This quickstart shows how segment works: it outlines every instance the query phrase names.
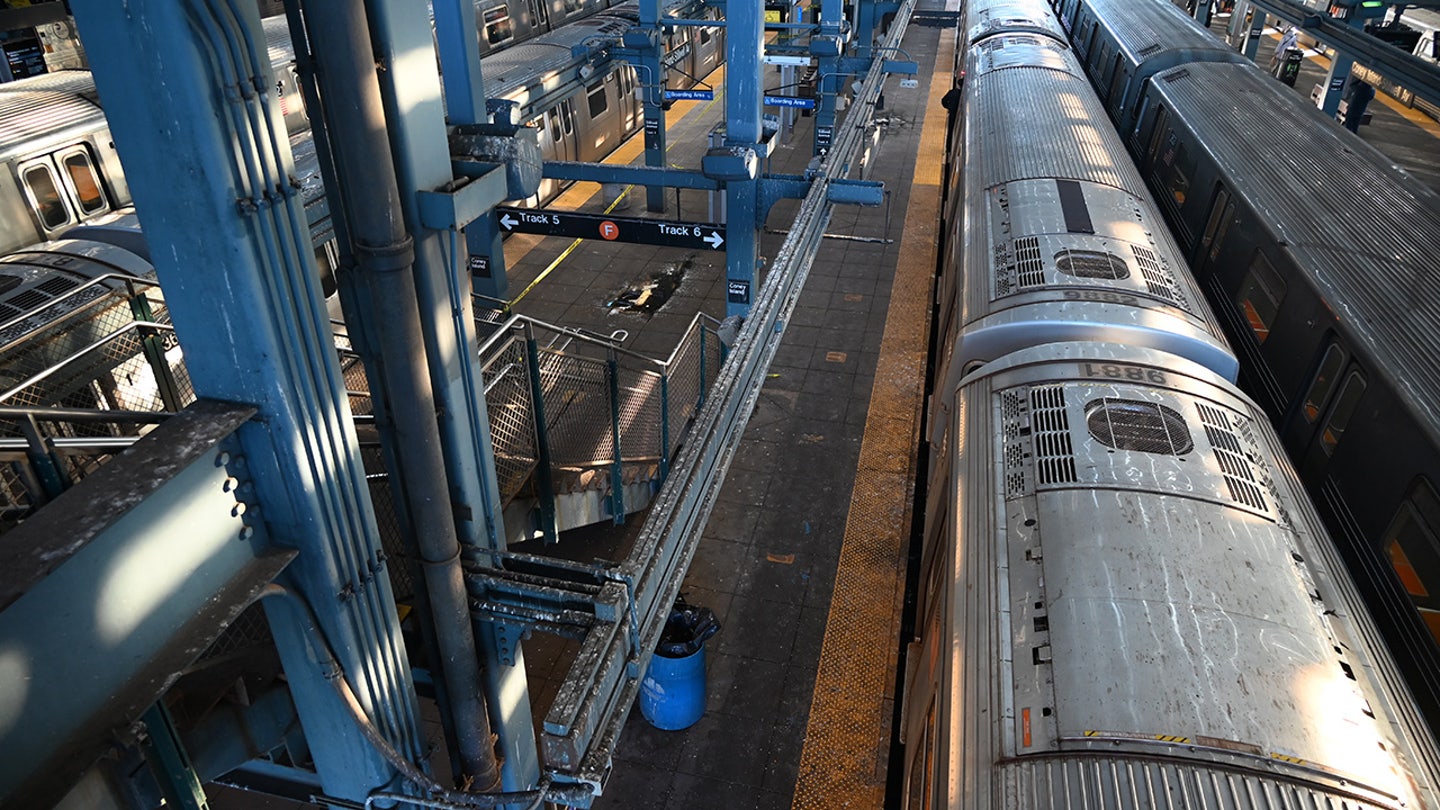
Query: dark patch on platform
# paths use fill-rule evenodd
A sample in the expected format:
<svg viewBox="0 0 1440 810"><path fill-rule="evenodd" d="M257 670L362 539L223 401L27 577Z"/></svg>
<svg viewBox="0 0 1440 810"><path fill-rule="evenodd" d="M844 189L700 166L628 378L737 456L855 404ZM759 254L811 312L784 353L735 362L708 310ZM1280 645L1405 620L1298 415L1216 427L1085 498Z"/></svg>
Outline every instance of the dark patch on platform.
<svg viewBox="0 0 1440 810"><path fill-rule="evenodd" d="M668 264L650 276L649 280L641 284L626 289L605 304L613 312L622 311L654 314L666 303L681 285L685 275L694 264L694 256L688 256L683 260Z"/></svg>

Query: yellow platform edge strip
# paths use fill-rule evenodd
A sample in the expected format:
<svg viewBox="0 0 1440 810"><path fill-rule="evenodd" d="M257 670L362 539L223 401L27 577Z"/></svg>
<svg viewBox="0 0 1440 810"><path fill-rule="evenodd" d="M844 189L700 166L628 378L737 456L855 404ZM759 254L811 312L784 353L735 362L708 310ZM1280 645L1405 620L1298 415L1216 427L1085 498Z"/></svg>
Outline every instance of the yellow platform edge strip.
<svg viewBox="0 0 1440 810"><path fill-rule="evenodd" d="M948 89L954 54L953 38L942 35L930 86L896 269L844 536L792 805L793 810L864 810L883 806L899 639L900 611L912 509L915 446L918 438L935 265L946 115L939 102Z"/></svg>

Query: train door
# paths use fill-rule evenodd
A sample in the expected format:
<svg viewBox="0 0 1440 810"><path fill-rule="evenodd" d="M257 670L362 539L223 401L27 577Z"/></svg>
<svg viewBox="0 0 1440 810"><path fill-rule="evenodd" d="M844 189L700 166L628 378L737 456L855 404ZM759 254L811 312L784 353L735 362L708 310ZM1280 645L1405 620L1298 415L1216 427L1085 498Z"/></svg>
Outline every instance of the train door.
<svg viewBox="0 0 1440 810"><path fill-rule="evenodd" d="M1322 475L1363 399L1367 385L1366 376L1349 351L1333 335L1322 353L1310 383L1298 407L1292 410L1282 430L1282 439L1296 466L1302 480L1311 483Z"/></svg>
<svg viewBox="0 0 1440 810"><path fill-rule="evenodd" d="M619 105L621 112L621 118L625 134L629 135L639 128L642 117L642 107L635 93L635 76L634 69L628 65L621 65L617 72L620 91Z"/></svg>
<svg viewBox="0 0 1440 810"><path fill-rule="evenodd" d="M618 126L617 112L611 108L611 96L615 94L615 72L586 85L584 105L585 116L581 120L581 136L578 140L578 159L588 161L600 160L608 151L607 145Z"/></svg>
<svg viewBox="0 0 1440 810"><path fill-rule="evenodd" d="M1414 481L1384 536L1382 552L1387 556L1400 582L1420 616L1433 641L1440 644L1440 497L1427 479L1423 475Z"/></svg>
<svg viewBox="0 0 1440 810"><path fill-rule="evenodd" d="M40 225L45 238L51 238L63 229L110 210L112 206L103 187L97 167L87 147L82 143L55 152L28 160L19 164L17 171L27 202Z"/></svg>
<svg viewBox="0 0 1440 810"><path fill-rule="evenodd" d="M543 159L549 161L572 161L577 159L576 139L574 135L574 123L569 98L545 112L542 118L540 145ZM562 185L554 179L543 179L536 195L527 200L533 206L543 205L558 194Z"/></svg>
<svg viewBox="0 0 1440 810"><path fill-rule="evenodd" d="M1214 267L1234 218L1235 210L1235 202L1228 189L1221 185L1217 189L1197 253L1190 261L1196 279L1204 278L1205 274Z"/></svg>
<svg viewBox="0 0 1440 810"><path fill-rule="evenodd" d="M548 7L548 0L523 0L526 4L529 15L530 35L537 35L550 29Z"/></svg>
<svg viewBox="0 0 1440 810"><path fill-rule="evenodd" d="M695 54L693 74L698 79L703 78L716 68L720 60L720 45L718 39L707 26L696 29L695 40Z"/></svg>
<svg viewBox="0 0 1440 810"><path fill-rule="evenodd" d="M1108 103L1113 117L1117 122L1123 117L1123 93L1126 76L1122 66L1123 54L1118 50L1114 57L1105 99Z"/></svg>

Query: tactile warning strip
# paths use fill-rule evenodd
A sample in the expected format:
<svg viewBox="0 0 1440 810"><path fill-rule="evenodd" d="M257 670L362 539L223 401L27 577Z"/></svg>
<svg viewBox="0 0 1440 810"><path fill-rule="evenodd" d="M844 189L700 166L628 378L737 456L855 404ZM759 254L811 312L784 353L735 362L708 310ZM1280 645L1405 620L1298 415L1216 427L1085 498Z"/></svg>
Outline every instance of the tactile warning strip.
<svg viewBox="0 0 1440 810"><path fill-rule="evenodd" d="M896 673L906 544L910 530L915 448L918 438L938 232L939 191L944 150L945 116L941 103L953 62L953 36L946 33L938 46L893 284L831 603L792 806L794 810L882 808Z"/></svg>

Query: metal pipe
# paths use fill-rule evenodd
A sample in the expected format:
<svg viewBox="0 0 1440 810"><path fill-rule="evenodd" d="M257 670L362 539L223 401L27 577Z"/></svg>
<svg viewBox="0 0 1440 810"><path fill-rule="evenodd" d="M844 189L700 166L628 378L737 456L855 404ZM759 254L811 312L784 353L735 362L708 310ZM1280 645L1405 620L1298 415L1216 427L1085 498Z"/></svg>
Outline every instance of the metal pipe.
<svg viewBox="0 0 1440 810"><path fill-rule="evenodd" d="M202 38L204 53L223 86L231 91L225 105L238 146L237 165L247 197L242 200L254 213L245 224L260 249L254 256L271 300L318 301L315 278L305 260L310 250L303 214L295 207L296 192L284 179L282 150L289 139L276 133L283 130L283 122L266 114L262 92L267 83L268 60L262 60L248 34L233 1L224 9L205 4L187 9L192 27L208 34ZM378 687L378 693L367 693L385 728L418 754L419 742L413 735L413 720L405 715L408 702L384 698L395 691L396 673L384 663L404 660L397 635L378 632L390 622L381 613L392 608L372 598L358 602L352 627L361 646L384 654L361 656L356 663L364 683ZM301 405L331 428L320 435L326 441L344 433L338 413L316 385L331 372L331 363L316 352L282 356L291 377L299 382L294 390ZM365 532L361 512L369 506L358 499L356 490L327 488L320 491L330 500L333 513L357 532ZM331 542L329 551L351 582L364 582L371 575L370 562L356 545ZM326 334L316 323L323 317L316 306L294 307L295 322L281 322L281 329L291 334ZM331 447L338 457L347 458L346 447ZM307 349L317 348L297 337L296 344Z"/></svg>
<svg viewBox="0 0 1440 810"><path fill-rule="evenodd" d="M395 164L386 136L384 107L379 88L368 20L363 4L341 0L306 0L308 28L320 63L321 87L327 126L348 136L332 140L356 261L355 273L341 274L341 283L371 285L370 295L352 297L384 304L385 313L367 312L354 321L374 328L379 354L366 362L372 384L387 401L390 432L399 474L391 478L400 499L406 500L434 616L437 644L432 660L439 666L451 704L450 713L464 774L483 792L498 784L499 776L460 564L460 546L449 503L449 492L413 272L413 243L405 228Z"/></svg>

